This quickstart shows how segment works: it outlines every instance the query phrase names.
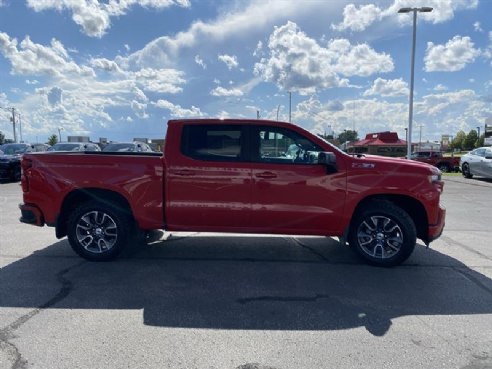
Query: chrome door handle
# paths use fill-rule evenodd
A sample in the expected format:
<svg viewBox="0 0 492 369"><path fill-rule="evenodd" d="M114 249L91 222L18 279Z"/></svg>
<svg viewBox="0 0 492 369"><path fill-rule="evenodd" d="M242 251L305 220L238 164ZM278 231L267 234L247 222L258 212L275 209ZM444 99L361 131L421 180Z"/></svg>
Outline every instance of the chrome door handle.
<svg viewBox="0 0 492 369"><path fill-rule="evenodd" d="M266 179L276 178L277 176L277 175L271 172L261 172L263 173L259 173L255 174L256 177Z"/></svg>

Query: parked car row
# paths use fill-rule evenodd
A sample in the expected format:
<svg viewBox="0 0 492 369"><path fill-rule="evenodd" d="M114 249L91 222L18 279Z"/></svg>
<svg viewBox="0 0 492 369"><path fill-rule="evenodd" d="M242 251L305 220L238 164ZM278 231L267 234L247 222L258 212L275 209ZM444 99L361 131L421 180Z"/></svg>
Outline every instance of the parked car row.
<svg viewBox="0 0 492 369"><path fill-rule="evenodd" d="M21 170L20 161L23 154L29 152L42 152L47 150L50 146L45 144L10 143L8 144L4 144L0 146L0 181L20 181L21 175Z"/></svg>
<svg viewBox="0 0 492 369"><path fill-rule="evenodd" d="M42 152L46 151L53 152L76 152L93 151L116 152L152 152L152 149L147 143L135 141L133 142L111 143L106 145L101 151L99 144L87 142L61 142L52 146L45 144L12 143L0 145L0 181L20 181L21 177L21 158L23 154L33 152Z"/></svg>

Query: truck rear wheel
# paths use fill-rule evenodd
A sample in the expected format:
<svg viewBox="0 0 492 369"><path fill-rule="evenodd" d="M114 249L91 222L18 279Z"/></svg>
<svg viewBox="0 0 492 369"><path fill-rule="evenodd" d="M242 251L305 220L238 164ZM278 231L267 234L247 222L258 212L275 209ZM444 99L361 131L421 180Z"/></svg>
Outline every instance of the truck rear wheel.
<svg viewBox="0 0 492 369"><path fill-rule="evenodd" d="M398 265L405 261L411 254L415 248L416 240L416 230L415 225L411 217L402 209L387 201L373 201L356 214L352 222L348 239L350 244L360 257L370 264L378 266L389 267Z"/></svg>
<svg viewBox="0 0 492 369"><path fill-rule="evenodd" d="M88 260L95 261L108 261L116 258L126 245L130 236L129 231L133 228L129 219L111 206L95 201L91 201L76 208L70 216L68 222L68 240L73 250L82 257Z"/></svg>

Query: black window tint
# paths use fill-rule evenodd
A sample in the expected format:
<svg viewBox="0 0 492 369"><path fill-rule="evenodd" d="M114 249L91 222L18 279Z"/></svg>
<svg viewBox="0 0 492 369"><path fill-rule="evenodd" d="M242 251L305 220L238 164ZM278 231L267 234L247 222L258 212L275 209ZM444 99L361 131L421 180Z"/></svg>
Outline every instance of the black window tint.
<svg viewBox="0 0 492 369"><path fill-rule="evenodd" d="M184 155L200 160L221 161L236 161L240 159L241 153L241 126L224 126L202 125L185 125L183 128L183 134L181 148Z"/></svg>

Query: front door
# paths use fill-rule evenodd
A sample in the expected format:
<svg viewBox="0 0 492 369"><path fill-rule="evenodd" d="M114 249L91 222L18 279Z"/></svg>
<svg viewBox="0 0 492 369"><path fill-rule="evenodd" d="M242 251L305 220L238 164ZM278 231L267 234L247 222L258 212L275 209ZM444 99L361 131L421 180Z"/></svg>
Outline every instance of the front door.
<svg viewBox="0 0 492 369"><path fill-rule="evenodd" d="M345 199L345 186L346 182L344 173L336 173L328 174L326 166L317 163L318 153L324 150L297 132L283 128L264 126L253 126L251 134L252 166L252 213L251 222L252 227L273 233L300 234L314 234L323 235L338 230Z"/></svg>

